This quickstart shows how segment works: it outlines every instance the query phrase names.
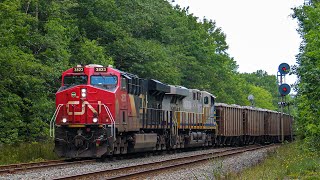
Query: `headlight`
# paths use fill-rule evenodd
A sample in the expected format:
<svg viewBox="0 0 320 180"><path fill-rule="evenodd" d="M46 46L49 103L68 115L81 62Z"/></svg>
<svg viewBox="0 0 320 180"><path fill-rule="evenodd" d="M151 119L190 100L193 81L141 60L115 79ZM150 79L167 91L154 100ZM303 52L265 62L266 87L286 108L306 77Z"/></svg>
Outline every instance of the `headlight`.
<svg viewBox="0 0 320 180"><path fill-rule="evenodd" d="M96 123L98 122L98 118L94 117L96 118L93 118L93 122Z"/></svg>
<svg viewBox="0 0 320 180"><path fill-rule="evenodd" d="M67 121L67 118L63 118L62 121L64 123L68 122Z"/></svg>
<svg viewBox="0 0 320 180"><path fill-rule="evenodd" d="M86 93L82 93L81 96L83 98L87 97L86 96Z"/></svg>
<svg viewBox="0 0 320 180"><path fill-rule="evenodd" d="M84 98L86 97L87 93L86 89L81 89L81 97Z"/></svg>

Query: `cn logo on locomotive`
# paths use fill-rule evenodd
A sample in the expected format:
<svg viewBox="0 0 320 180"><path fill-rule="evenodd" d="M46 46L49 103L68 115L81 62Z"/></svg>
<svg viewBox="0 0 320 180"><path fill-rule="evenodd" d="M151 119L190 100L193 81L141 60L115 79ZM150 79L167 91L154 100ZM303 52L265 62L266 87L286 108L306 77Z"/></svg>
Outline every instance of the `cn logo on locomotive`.
<svg viewBox="0 0 320 180"><path fill-rule="evenodd" d="M79 112L75 112L74 113L74 109L72 109L73 111L70 111L70 105L78 105L81 103L78 101L68 101L67 105L66 106L67 111L68 115L82 115L84 114L86 110L85 105L87 105L90 110L95 114L97 114L97 110L93 108L93 107L89 102L85 101L84 100L81 107L81 111ZM100 112L101 109L101 101L98 101L98 106Z"/></svg>

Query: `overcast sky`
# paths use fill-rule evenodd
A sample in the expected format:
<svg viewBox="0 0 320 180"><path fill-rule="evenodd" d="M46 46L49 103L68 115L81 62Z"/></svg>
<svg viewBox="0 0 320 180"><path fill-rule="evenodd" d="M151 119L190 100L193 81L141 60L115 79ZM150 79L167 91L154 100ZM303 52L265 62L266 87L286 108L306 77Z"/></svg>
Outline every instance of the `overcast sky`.
<svg viewBox="0 0 320 180"><path fill-rule="evenodd" d="M298 53L301 40L296 30L298 26L296 20L293 20L290 15L294 12L290 8L302 5L305 0L175 0L176 3L183 7L189 7L189 12L202 19L204 17L216 21L218 27L221 27L223 31L227 36L226 40L229 46L228 52L235 60L239 66L239 71L250 73L260 69L267 71L270 74L276 74L280 63L285 62L293 66L296 62L295 57ZM293 76L286 76L287 84L293 84L297 78Z"/></svg>

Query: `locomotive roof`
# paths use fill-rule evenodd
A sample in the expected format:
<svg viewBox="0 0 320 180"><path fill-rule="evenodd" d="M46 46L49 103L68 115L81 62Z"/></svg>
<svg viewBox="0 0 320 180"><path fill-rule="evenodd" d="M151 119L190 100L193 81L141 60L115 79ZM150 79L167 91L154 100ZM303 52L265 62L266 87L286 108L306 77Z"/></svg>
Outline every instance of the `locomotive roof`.
<svg viewBox="0 0 320 180"><path fill-rule="evenodd" d="M178 86L169 85L170 89L170 92L165 94L170 94L184 96L188 96L189 92L187 88L182 88Z"/></svg>
<svg viewBox="0 0 320 180"><path fill-rule="evenodd" d="M152 79L148 80L148 82L149 90L153 90L161 92L168 93L170 92L170 87L166 84L163 83L159 81L154 79Z"/></svg>
<svg viewBox="0 0 320 180"><path fill-rule="evenodd" d="M201 91L203 92L215 98L217 97L215 96L209 92L205 91Z"/></svg>
<svg viewBox="0 0 320 180"><path fill-rule="evenodd" d="M214 95L206 91L202 91L198 89L190 89L182 86L174 85L170 85L163 83L158 80L154 79L146 79L144 80L149 81L149 85L151 86L150 90L155 90L164 92L167 94L175 94L183 96L188 96L190 91L195 91L205 93L215 98L216 98ZM116 71L117 71L127 78L129 79L134 78L139 78L136 74L132 74L115 68L111 65L105 66L98 64L90 64L86 65L80 65L74 66L77 67L91 68L100 67L105 67L110 68ZM72 69L75 67L73 67L68 70Z"/></svg>

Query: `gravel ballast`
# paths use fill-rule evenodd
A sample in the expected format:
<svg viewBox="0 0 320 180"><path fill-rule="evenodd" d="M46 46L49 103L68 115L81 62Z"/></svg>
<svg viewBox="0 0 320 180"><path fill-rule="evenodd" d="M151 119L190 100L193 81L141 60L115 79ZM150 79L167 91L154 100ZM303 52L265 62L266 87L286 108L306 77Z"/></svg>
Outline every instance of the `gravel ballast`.
<svg viewBox="0 0 320 180"><path fill-rule="evenodd" d="M142 158L138 158L121 160L117 160L109 162L97 162L86 164L81 164L59 167L55 167L35 170L31 170L24 172L18 172L14 174L9 174L1 175L0 179L52 179L69 175L74 175L86 172L92 172L102 170L117 168L128 166L137 165L145 163L154 162L185 156L189 156L206 152L216 152L222 149L211 149L209 150L203 150L173 154L169 155L160 155ZM271 148L258 150L253 151L244 153L238 155L223 159L217 159L210 162L199 165L195 167L188 168L173 172L169 172L165 174L158 175L154 177L151 177L148 179L214 179L214 175L222 175L231 172L235 173L239 172L245 168L252 166L264 160L268 153L268 152L273 150L272 146Z"/></svg>
<svg viewBox="0 0 320 180"><path fill-rule="evenodd" d="M226 174L231 173L238 173L245 169L256 165L264 160L267 156L269 152L273 152L275 149L275 147L269 147L271 148L257 150L243 153L239 155L237 155L230 157L217 159L213 159L213 160L196 167L193 167L186 169L156 176L149 179L163 180L162 179L168 180L173 179L171 180L178 179L198 179L196 180L203 179L207 180L210 179L215 179L215 177L219 177L219 179L223 178Z"/></svg>

